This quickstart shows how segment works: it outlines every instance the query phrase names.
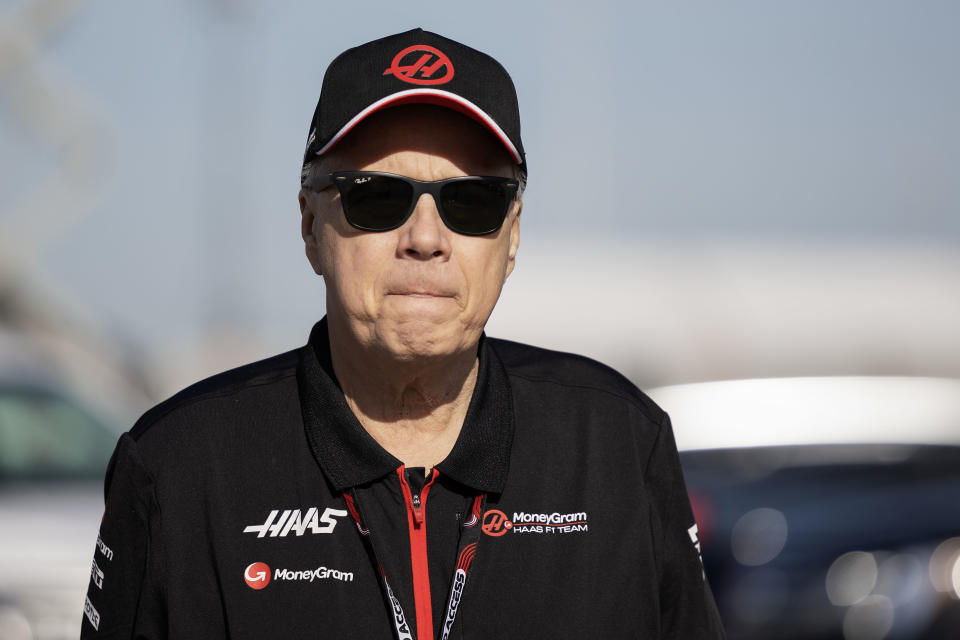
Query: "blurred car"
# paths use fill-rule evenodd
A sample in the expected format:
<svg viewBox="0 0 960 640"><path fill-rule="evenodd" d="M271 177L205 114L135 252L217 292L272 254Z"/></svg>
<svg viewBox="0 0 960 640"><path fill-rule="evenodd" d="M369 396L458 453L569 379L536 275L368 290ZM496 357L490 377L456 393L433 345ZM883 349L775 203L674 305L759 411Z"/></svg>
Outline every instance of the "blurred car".
<svg viewBox="0 0 960 640"><path fill-rule="evenodd" d="M960 380L927 378L853 377L742 380L661 387L648 394L671 415L689 492L699 526L705 567L730 639L792 638L841 639L920 638L931 640L960 638Z"/></svg>
<svg viewBox="0 0 960 640"><path fill-rule="evenodd" d="M0 637L4 640L54 640L78 637L99 521L103 508L103 473L121 429L75 397L53 367L25 341L9 333L0 333L0 524Z"/></svg>

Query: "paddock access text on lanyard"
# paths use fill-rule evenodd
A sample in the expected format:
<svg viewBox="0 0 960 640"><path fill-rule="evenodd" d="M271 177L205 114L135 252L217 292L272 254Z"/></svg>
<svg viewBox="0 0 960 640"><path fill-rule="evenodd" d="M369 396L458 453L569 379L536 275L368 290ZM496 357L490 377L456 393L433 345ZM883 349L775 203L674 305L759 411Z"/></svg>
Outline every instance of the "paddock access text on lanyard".
<svg viewBox="0 0 960 640"><path fill-rule="evenodd" d="M463 592L472 562L474 558L481 528L480 523L486 498L485 494L479 494L473 499L471 511L462 525L457 554L457 562L451 581L447 607L442 622L440 640L448 640L461 602ZM391 611L397 640L415 640L399 599L391 588L371 542L371 530L364 526L355 495L350 491L343 494L348 509L353 518L381 581L381 585ZM404 477L404 468L397 469L409 508L416 510L417 516L423 522L419 495L412 495ZM432 630L432 616L426 616L427 620L418 615L418 640L433 636L426 631ZM425 484L421 493L425 495L439 473L434 469L430 480ZM429 594L420 596L429 598ZM411 534L413 526L411 519ZM422 630L420 624L425 624ZM412 551L412 558L416 556Z"/></svg>

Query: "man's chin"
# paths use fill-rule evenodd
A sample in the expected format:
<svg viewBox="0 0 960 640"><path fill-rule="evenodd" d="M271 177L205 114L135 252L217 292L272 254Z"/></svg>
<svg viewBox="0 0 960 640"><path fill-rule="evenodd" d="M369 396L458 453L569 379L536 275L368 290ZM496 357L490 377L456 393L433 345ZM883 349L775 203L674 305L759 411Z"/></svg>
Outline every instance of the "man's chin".
<svg viewBox="0 0 960 640"><path fill-rule="evenodd" d="M456 356L476 346L479 334L474 341L466 334L459 322L451 322L439 323L422 319L413 319L393 324L380 333L382 340L381 346L395 359L402 362L411 362L444 359Z"/></svg>

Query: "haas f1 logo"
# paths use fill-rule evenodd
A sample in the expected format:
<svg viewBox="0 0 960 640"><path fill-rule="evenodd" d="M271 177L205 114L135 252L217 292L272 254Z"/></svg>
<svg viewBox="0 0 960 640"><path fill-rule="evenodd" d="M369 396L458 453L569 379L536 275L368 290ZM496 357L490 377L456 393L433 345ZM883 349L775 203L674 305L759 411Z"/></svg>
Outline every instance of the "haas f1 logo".
<svg viewBox="0 0 960 640"><path fill-rule="evenodd" d="M454 68L449 58L437 48L426 45L413 45L402 50L395 55L389 68L384 71L383 75L393 75L401 81L418 85L437 85L446 83L454 78Z"/></svg>
<svg viewBox="0 0 960 640"><path fill-rule="evenodd" d="M507 533L513 526L513 524L502 511L493 509L486 511L483 518L482 531L489 536L498 537Z"/></svg>

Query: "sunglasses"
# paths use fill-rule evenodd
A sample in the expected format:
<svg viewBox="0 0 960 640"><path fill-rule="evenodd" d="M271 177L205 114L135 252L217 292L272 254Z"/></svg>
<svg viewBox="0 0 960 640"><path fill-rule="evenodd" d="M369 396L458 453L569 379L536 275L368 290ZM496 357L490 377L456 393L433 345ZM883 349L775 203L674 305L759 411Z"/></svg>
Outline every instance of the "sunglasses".
<svg viewBox="0 0 960 640"><path fill-rule="evenodd" d="M401 227L409 218L422 194L427 193L433 197L441 219L448 228L460 234L475 236L493 233L501 227L520 185L517 180L502 177L484 176L464 176L435 181L421 181L400 175L370 171L342 171L319 176L305 185L313 191L319 191L335 184L341 196L341 205L347 222L358 230L376 232L387 231Z"/></svg>

